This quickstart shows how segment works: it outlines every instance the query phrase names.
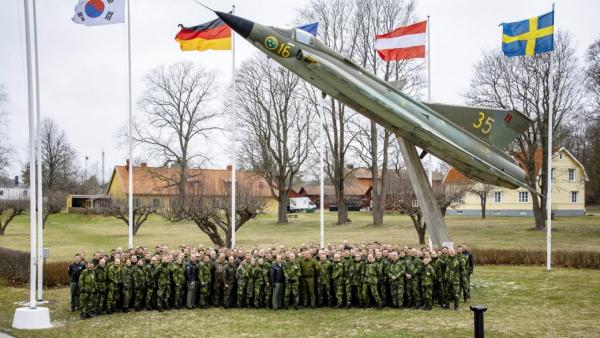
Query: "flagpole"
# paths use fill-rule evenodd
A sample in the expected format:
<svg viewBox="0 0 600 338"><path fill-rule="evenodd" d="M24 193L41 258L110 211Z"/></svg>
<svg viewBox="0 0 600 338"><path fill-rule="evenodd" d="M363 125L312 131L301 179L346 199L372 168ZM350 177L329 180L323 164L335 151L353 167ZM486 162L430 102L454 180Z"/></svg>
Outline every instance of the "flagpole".
<svg viewBox="0 0 600 338"><path fill-rule="evenodd" d="M28 80L27 78L28 92L28 114L29 136L29 153L30 161L29 184L30 214L30 294L29 309L33 310L36 309L36 274L37 254L36 231L36 178L36 159L34 146L35 142L34 133L35 124L34 117L34 103L33 99L34 95L33 86L34 78L31 64L32 62L30 28L29 17L30 19L29 6L29 0L24 0L26 46L27 70Z"/></svg>
<svg viewBox="0 0 600 338"><path fill-rule="evenodd" d="M235 34L232 30L231 36L232 52L232 103L233 126L232 131L233 148L232 157L231 186L231 212L230 216L231 236L231 248L235 247L236 233L236 156L237 138L236 140L237 117L236 109L237 101L236 77L235 56ZM235 14L235 5L232 5L232 14Z"/></svg>
<svg viewBox="0 0 600 338"><path fill-rule="evenodd" d="M131 0L127 0L127 41L128 49L127 53L128 59L128 134L129 138L128 151L128 155L129 159L128 164L128 248L133 248L133 129L132 96L132 81L131 58L131 35L130 12L130 8Z"/></svg>
<svg viewBox="0 0 600 338"><path fill-rule="evenodd" d="M552 201L552 179L551 175L552 165L553 121L553 112L554 108L553 106L554 90L553 86L552 57L554 50L550 54L548 78L549 93L548 116L548 125L547 160L547 178L546 213L546 222L547 252L547 259L546 270L551 272L552 266L551 256L552 242L552 220L551 215ZM554 14L555 4L553 2L552 6L553 18Z"/></svg>
<svg viewBox="0 0 600 338"><path fill-rule="evenodd" d="M427 51L426 55L427 59L427 80L428 82L427 87L427 92L428 102L431 102L431 62L430 27L430 15L427 15ZM432 155L428 153L428 172L429 182L433 189L433 184L432 161ZM433 248L433 243L428 231L429 244L430 248Z"/></svg>
<svg viewBox="0 0 600 338"><path fill-rule="evenodd" d="M325 110L325 102L326 94L322 92L321 105L321 111L319 115L320 123L320 187L320 201L319 205L320 209L320 247L325 248L324 229L324 206L325 202L324 197L324 162L325 142L324 138L325 130L324 118Z"/></svg>
<svg viewBox="0 0 600 338"><path fill-rule="evenodd" d="M37 164L36 169L37 183L36 187L37 203L37 253L39 261L37 267L37 301L43 301L43 269L44 265L43 250L43 191L42 168L41 145L41 123L40 100L40 88L38 57L37 28L37 21L36 6L37 0L33 0L32 4L33 10L34 51L35 59L34 57L35 76L36 118L37 140L36 144Z"/></svg>

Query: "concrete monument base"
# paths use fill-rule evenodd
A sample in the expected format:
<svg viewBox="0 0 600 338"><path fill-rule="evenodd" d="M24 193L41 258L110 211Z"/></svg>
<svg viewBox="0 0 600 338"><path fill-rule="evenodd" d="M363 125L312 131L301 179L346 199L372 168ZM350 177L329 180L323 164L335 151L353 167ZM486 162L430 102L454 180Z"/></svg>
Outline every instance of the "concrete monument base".
<svg viewBox="0 0 600 338"><path fill-rule="evenodd" d="M50 319L49 309L45 307L38 307L34 309L27 307L24 307L15 309L14 319L13 317L12 327L18 329L44 329L51 328L52 326Z"/></svg>

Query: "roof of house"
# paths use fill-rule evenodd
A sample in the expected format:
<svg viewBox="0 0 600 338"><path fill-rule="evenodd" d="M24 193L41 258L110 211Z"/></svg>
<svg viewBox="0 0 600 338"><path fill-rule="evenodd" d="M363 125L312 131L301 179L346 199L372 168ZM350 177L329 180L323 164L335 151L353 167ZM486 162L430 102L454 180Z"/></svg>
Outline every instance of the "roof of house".
<svg viewBox="0 0 600 338"><path fill-rule="evenodd" d="M447 173L443 180L443 184L448 184L457 183L461 184L465 183L469 183L471 180L454 168L450 168ZM557 153L562 152L566 154L572 158L576 164L577 164L583 169L584 175L585 180L587 180L587 174L582 164L576 159L572 153L562 146L560 149L555 147L553 157L556 156ZM543 150L538 148L534 154L535 167L536 171L540 174L543 160ZM522 169L524 166L520 160L516 159Z"/></svg>
<svg viewBox="0 0 600 338"><path fill-rule="evenodd" d="M179 168L155 167L141 166L133 166L133 186L135 195L156 195L160 196L169 195L174 195L179 191L173 184L178 179L179 173ZM194 187L201 188L207 195L216 196L222 196L229 195L231 184L231 170L225 169L188 169L188 184ZM272 197L271 191L265 179L255 173L247 171L236 171L236 180L238 184L243 184L249 187L255 192L254 195L260 197ZM122 191L128 194L128 170L127 166L115 166L109 187L113 184L113 180L118 176Z"/></svg>
<svg viewBox="0 0 600 338"><path fill-rule="evenodd" d="M346 183L344 190L345 196L363 196L367 193L368 189L360 185ZM315 196L320 195L320 185L314 185L312 186L303 186L304 194L310 196ZM335 189L333 185L324 185L324 195L335 195Z"/></svg>

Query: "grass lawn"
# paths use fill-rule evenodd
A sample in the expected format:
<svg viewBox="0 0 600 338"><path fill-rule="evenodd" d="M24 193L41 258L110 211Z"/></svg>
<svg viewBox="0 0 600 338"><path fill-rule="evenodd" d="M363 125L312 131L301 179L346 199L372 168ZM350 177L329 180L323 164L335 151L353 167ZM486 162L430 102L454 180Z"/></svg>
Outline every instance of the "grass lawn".
<svg viewBox="0 0 600 338"><path fill-rule="evenodd" d="M71 259L73 253L82 250L89 254L98 249L108 250L118 246L127 247L127 227L122 221L109 217L69 214L64 213L50 216L44 235L44 246L50 248L50 261L63 261ZM473 248L519 248L544 250L546 246L546 232L533 231L534 220L530 218L506 217L492 217L484 220L472 217L450 216L446 218L453 241L459 243L466 242ZM347 225L335 225L336 214L327 212L326 217L325 242L338 243L345 239L351 242L370 241L392 242L409 245L418 245L418 238L409 217L401 215L386 215L384 226L373 226L371 214L363 212L350 212L352 223ZM274 215L262 215L243 226L237 233L237 244L246 247L254 245L262 246L283 244L296 245L312 241L319 242L319 227L318 214L299 214L297 218L291 218L288 225L278 225ZM564 250L600 250L600 216L561 217L553 222L553 248ZM153 216L142 227L134 240L134 245L145 245L151 247L162 242L174 248L181 243L210 245L209 239L192 223L170 223L157 216ZM29 250L29 225L27 216L19 216L8 227L5 236L0 236L0 247Z"/></svg>
<svg viewBox="0 0 600 338"><path fill-rule="evenodd" d="M163 312L141 312L98 317L84 321L78 320L78 314L68 311L68 288L49 289L45 295L50 301L51 318L57 327L52 329L40 331L19 331L10 328L15 307L14 302L27 299L28 289L8 287L0 284L0 331L18 337L94 337L98 336L131 337L177 337L182 336L263 337L267 336L292 337L320 336L335 337L361 336L380 337L472 337L473 315L465 305L460 311L449 311L436 308L432 311L386 309L382 310L343 309L293 310L281 311L246 309L175 310ZM600 304L600 270L584 270L556 269L549 273L534 267L485 266L476 268L473 280L472 304L485 304L488 308L485 317L486 335L492 337L591 337L600 335L598 302Z"/></svg>

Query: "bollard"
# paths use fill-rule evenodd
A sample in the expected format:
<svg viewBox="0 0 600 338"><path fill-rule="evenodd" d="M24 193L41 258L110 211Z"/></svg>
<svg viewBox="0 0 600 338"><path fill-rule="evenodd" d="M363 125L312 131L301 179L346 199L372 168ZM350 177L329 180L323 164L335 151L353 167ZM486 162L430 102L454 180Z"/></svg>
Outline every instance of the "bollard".
<svg viewBox="0 0 600 338"><path fill-rule="evenodd" d="M477 305L475 306L470 306L471 311L475 312L474 313L474 337L477 338L483 338L484 336L484 313L487 309L485 306L481 305Z"/></svg>

